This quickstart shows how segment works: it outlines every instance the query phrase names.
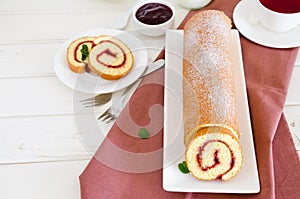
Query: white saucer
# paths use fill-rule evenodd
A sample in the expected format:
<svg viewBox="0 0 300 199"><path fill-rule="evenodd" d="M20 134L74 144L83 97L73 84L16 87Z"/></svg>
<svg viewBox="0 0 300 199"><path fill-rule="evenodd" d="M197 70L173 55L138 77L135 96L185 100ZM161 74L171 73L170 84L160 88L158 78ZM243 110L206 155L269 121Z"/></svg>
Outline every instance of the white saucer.
<svg viewBox="0 0 300 199"><path fill-rule="evenodd" d="M236 27L243 36L254 42L264 46L276 48L287 48L296 47L300 46L300 25L290 31L281 33L279 32L273 32L265 28L259 23L250 23L251 14L253 11L251 1L243 0L236 5L233 14L233 19Z"/></svg>

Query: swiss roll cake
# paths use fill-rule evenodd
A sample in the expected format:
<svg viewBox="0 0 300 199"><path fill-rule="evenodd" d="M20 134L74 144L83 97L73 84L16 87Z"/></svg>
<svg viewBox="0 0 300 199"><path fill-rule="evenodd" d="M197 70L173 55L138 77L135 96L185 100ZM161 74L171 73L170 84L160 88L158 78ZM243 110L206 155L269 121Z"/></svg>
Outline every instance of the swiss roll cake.
<svg viewBox="0 0 300 199"><path fill-rule="evenodd" d="M238 174L243 164L243 156L239 138L237 109L231 49L231 21L223 12L215 10L207 10L194 15L186 24L184 28L183 79L183 104L184 126L184 142L186 147L185 158L187 166L191 174L198 179L203 180L213 180L218 179L225 181L230 179Z"/></svg>

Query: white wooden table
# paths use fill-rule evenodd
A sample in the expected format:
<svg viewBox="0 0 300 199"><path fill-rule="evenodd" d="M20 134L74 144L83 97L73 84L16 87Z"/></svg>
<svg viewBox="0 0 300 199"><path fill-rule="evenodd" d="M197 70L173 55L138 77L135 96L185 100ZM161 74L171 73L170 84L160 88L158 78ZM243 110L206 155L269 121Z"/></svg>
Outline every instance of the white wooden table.
<svg viewBox="0 0 300 199"><path fill-rule="evenodd" d="M91 156L83 146L74 120L73 109L73 91L58 80L53 70L53 58L60 45L74 34L88 30L100 28L106 28L109 22L130 8L134 0L113 1L107 0L53 0L49 1L31 0L22 1L14 0L0 0L0 7L0 103L0 199L9 199L25 198L32 199L73 199L80 198L79 182L78 177L90 160ZM297 149L300 150L300 89L297 85L300 77L300 56L295 66L287 100L285 110ZM139 36L145 45L160 48L164 47L164 37L151 38ZM174 4L177 10L176 21L176 27L188 11L178 6L174 0L168 0ZM150 57L154 57L157 52L149 52ZM132 29L131 20L127 29Z"/></svg>

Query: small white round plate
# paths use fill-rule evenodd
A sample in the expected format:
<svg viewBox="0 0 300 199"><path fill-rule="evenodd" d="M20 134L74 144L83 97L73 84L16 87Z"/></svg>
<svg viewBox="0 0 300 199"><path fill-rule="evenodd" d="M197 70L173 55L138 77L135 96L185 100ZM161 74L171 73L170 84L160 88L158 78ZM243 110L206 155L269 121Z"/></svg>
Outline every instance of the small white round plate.
<svg viewBox="0 0 300 199"><path fill-rule="evenodd" d="M252 7L251 1L245 0L241 0L236 6L233 13L233 20L237 29L238 29L241 34L250 40L261 45L269 47L278 48L289 48L296 47L300 46L300 25L290 31L286 32L274 32L269 30L265 28L259 23L251 23L251 16L254 11Z"/></svg>
<svg viewBox="0 0 300 199"><path fill-rule="evenodd" d="M65 85L77 91L84 92L82 93L96 94L112 92L122 89L133 83L134 81L138 79L145 69L148 61L148 54L146 48L142 42L137 38L131 34L123 31L112 29L98 29L80 33L74 36L65 42L58 50L54 58L54 69L57 76ZM106 80L96 75L88 73L77 74L70 70L67 62L66 55L67 49L70 43L76 39L83 36L98 36L100 35L109 35L114 36L118 38L126 44L130 49L133 54L134 58L134 63L133 67L129 73L125 76L120 79L116 80Z"/></svg>

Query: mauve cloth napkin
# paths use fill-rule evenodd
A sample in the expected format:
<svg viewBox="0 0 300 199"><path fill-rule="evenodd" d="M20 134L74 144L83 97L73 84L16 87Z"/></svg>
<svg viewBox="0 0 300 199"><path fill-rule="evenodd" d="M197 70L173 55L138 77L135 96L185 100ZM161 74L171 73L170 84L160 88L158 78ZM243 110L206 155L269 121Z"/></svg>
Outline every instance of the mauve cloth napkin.
<svg viewBox="0 0 300 199"><path fill-rule="evenodd" d="M241 40L243 59L250 110L261 189L259 194L225 194L203 193L177 193L164 191L162 187L162 168L163 118L163 87L164 71L160 70L146 77L132 97L108 135L80 177L81 199L120 198L128 199L141 198L154 199L173 198L187 198L191 199L202 198L212 198L216 199L225 198L300 198L300 170L299 157L295 149L287 123L283 114L283 108L294 63L298 52L298 48L282 49L267 48L254 43L241 36ZM233 10L239 0L213 0L205 9L215 9L224 11L231 19ZM151 136L147 139L141 139L136 135L140 127L146 127L150 132ZM190 11L178 29L181 29L185 23L191 16L200 11Z"/></svg>

